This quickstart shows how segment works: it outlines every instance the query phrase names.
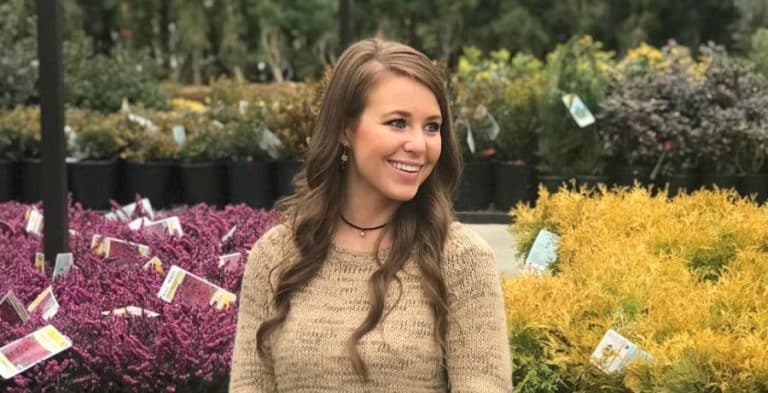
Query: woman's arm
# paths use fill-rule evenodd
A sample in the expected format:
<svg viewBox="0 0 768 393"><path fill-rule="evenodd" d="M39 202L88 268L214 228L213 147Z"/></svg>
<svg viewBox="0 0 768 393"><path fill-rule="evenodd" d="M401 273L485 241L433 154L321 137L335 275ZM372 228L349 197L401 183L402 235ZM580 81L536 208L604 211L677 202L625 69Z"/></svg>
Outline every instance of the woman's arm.
<svg viewBox="0 0 768 393"><path fill-rule="evenodd" d="M444 272L448 293L449 323L446 341L446 364L452 393L467 392L512 392L511 362L503 300L499 276L491 248L479 236L465 229L460 229L461 234L452 237L454 253L446 256Z"/></svg>
<svg viewBox="0 0 768 393"><path fill-rule="evenodd" d="M266 318L269 308L268 306L271 294L268 277L269 273L270 257L268 232L263 238L256 242L249 255L244 274L241 288L237 328L234 346L230 384L230 393L249 393L276 392L273 369L268 365L263 363L258 355L257 348L256 333L262 321Z"/></svg>

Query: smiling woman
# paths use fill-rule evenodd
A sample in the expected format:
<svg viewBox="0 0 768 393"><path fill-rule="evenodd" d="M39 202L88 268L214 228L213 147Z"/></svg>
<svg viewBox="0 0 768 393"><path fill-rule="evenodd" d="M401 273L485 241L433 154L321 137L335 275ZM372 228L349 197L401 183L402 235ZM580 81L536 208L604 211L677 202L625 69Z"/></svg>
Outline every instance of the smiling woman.
<svg viewBox="0 0 768 393"><path fill-rule="evenodd" d="M452 200L462 166L451 124L443 76L424 54L402 44L372 39L355 43L342 54L327 85L304 167L295 182L296 193L276 204L282 221L253 246L243 280L230 387L231 392L393 392L506 392L511 390L511 369L500 283L491 248L472 231L453 221Z"/></svg>

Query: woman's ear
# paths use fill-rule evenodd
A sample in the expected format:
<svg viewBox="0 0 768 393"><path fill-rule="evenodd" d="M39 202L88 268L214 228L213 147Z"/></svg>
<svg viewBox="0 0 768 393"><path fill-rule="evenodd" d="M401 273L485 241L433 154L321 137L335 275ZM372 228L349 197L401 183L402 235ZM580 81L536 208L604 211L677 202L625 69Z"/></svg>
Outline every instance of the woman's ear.
<svg viewBox="0 0 768 393"><path fill-rule="evenodd" d="M351 146L351 142L353 133L353 131L350 127L346 127L339 137L339 143L344 146L348 147Z"/></svg>

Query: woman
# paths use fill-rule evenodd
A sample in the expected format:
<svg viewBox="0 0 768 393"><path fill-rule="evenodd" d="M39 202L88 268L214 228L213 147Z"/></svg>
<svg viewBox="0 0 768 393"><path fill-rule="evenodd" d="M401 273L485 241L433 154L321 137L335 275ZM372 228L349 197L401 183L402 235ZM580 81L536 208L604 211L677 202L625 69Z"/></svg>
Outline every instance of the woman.
<svg viewBox="0 0 768 393"><path fill-rule="evenodd" d="M424 54L402 44L372 39L355 43L341 55L327 86L303 171L296 180L296 193L277 205L283 221L257 241L251 252L243 281L230 388L231 392L505 392L511 390L511 370L500 284L491 250L478 236L453 221L452 202L461 166L459 152L452 129L443 76Z"/></svg>

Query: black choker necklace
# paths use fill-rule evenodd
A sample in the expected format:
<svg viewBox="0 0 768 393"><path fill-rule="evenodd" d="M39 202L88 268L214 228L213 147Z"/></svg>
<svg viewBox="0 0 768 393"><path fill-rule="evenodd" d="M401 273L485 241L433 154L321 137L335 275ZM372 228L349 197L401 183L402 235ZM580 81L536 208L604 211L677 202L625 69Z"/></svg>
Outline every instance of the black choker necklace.
<svg viewBox="0 0 768 393"><path fill-rule="evenodd" d="M386 223L378 226L372 227L361 227L351 223L341 214L340 213L340 217L343 222L352 227L360 231L360 236L365 238L367 230L368 231L377 230L382 228L386 226L388 224Z"/></svg>

